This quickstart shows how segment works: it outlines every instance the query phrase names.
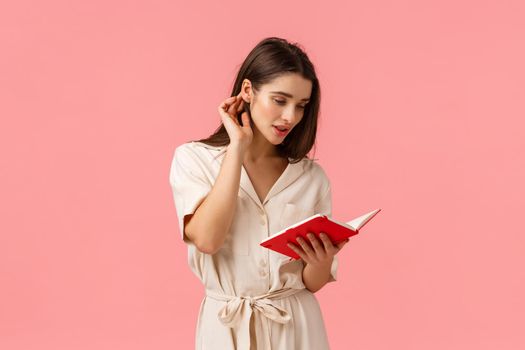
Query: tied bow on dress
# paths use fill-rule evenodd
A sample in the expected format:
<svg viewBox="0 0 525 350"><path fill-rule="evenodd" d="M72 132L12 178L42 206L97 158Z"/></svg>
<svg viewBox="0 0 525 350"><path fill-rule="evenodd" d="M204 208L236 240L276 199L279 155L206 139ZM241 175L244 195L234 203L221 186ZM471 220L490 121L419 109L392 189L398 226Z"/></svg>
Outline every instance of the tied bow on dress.
<svg viewBox="0 0 525 350"><path fill-rule="evenodd" d="M249 329L251 317L255 309L255 315L259 314L265 316L265 320L261 321L264 337L261 341L265 350L271 350L270 333L270 320L283 324L289 322L291 317L287 310L273 304L272 300L284 298L302 291L302 289L285 288L262 295L253 297L249 296L233 296L222 294L209 290L205 291L207 296L218 300L227 302L225 306L221 308L218 314L219 320L226 326L238 329L239 335L239 350L250 350L250 329Z"/></svg>

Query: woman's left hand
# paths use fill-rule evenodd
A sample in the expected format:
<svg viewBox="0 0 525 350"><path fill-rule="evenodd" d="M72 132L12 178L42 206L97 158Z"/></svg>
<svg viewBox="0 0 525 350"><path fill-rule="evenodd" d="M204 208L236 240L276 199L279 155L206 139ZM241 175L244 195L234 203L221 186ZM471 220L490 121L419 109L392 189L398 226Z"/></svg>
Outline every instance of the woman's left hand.
<svg viewBox="0 0 525 350"><path fill-rule="evenodd" d="M334 246L326 233L320 232L321 243L314 233L307 233L310 243L301 237L298 237L297 240L300 245L300 247L292 243L288 243L288 246L302 258L307 264L321 267L331 265L333 258L349 240L348 238Z"/></svg>

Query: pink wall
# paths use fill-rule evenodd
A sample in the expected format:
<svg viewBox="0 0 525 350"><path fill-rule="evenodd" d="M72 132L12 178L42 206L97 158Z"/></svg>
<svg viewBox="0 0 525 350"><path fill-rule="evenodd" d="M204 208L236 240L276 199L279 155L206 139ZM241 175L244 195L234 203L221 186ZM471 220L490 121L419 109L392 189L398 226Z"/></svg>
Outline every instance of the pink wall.
<svg viewBox="0 0 525 350"><path fill-rule="evenodd" d="M317 157L333 181L334 217L345 220L379 207L382 212L341 251L338 281L317 292L333 349L523 349L525 313L525 231L522 224L525 193L525 87L525 5L516 1L376 1L325 3L315 8L302 1L180 3L156 1L13 1L0 5L0 150L0 215L0 348L12 350L75 349L192 349L197 311L203 296L203 288L187 267L186 247L180 239L168 176L172 152L180 142L209 135L221 121L215 108L229 94L237 68L252 47L263 37L276 35L302 44L316 65L323 93Z"/></svg>

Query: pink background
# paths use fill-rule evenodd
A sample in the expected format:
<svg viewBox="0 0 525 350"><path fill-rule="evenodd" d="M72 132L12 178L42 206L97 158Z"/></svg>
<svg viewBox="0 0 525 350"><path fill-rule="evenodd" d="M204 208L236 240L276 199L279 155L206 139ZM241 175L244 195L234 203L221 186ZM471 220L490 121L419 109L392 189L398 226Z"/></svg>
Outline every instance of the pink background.
<svg viewBox="0 0 525 350"><path fill-rule="evenodd" d="M238 68L253 46L264 37L277 36L301 43L316 66L323 91L317 156L333 184L334 217L344 220L381 207L379 215L341 251L338 281L317 292L333 349L525 349L525 242L523 224L525 164L525 67L525 6L522 1L401 1L323 2L321 7L312 7L303 1L230 2L116 1L21 1L0 4L0 117L0 181L0 349L192 349L195 325L204 290L187 265L186 247L180 239L168 175L173 150L179 143L209 135L221 121L216 108L229 94Z"/></svg>

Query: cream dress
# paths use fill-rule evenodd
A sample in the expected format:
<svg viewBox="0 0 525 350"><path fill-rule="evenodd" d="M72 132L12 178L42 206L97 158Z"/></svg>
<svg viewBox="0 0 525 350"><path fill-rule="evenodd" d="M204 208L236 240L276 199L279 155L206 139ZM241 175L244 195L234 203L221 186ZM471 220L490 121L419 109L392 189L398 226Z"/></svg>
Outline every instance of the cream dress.
<svg viewBox="0 0 525 350"><path fill-rule="evenodd" d="M331 216L331 189L329 180L321 166L313 160L306 158L295 164L290 163L271 189L262 203L259 199L244 167L242 167L235 215L228 235L222 248L213 255L202 253L183 235L183 216L193 213L212 188L225 155L226 146L212 146L193 141L178 146L174 153L169 177L177 213L181 237L188 245L188 262L191 269L204 285L205 295L200 306L195 337L195 350L253 350L285 349L320 350L329 349L329 344L320 306L314 294L305 288L302 278L303 259L295 260L260 246L261 241L285 227L316 213ZM331 269L330 282L335 282L338 262L336 254Z"/></svg>

